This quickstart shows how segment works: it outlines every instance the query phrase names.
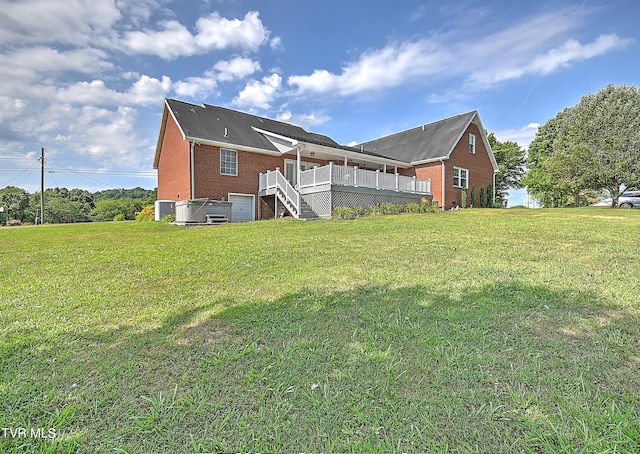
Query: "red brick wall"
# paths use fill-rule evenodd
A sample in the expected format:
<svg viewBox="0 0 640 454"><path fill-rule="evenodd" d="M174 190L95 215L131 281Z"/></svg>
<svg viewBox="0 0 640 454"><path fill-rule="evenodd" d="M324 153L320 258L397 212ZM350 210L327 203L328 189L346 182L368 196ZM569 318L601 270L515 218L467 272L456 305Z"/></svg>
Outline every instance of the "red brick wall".
<svg viewBox="0 0 640 454"><path fill-rule="evenodd" d="M202 198L219 199L223 197L228 200L228 193L257 194L259 187L259 174L279 167L282 171L284 162L282 157L249 152L238 150L237 154L238 176L222 175L220 171L220 148L206 145L195 145L195 198Z"/></svg>
<svg viewBox="0 0 640 454"><path fill-rule="evenodd" d="M170 200L177 201L191 199L190 164L190 147L189 143L183 140L182 135L172 116L168 115L166 126L161 147L161 152L157 170L158 174L158 200Z"/></svg>
<svg viewBox="0 0 640 454"><path fill-rule="evenodd" d="M451 154L449 160L444 160L445 170L445 200L443 206L442 199L442 163L439 161L427 164L420 165L413 168L400 171L403 175L414 176L424 179L431 178L433 200L438 202L441 207L451 208L453 201L460 206L462 189L453 187L453 173L454 167L467 169L469 177L469 186L467 206L471 205L471 188L476 187L476 198L475 205L477 206L479 199L480 187L489 184L493 184L493 167L478 128L476 124L472 123L465 132ZM469 133L476 134L476 154L469 153Z"/></svg>
<svg viewBox="0 0 640 454"><path fill-rule="evenodd" d="M479 130L476 124L472 123L463 135L451 154L450 159L445 161L445 167L446 189L445 200L446 208L450 208L454 200L457 204L461 204L461 200L462 188L453 188L453 176L454 166L468 170L469 182L468 187L467 206L471 205L471 189L475 187L476 198L475 205L478 206L480 187L493 183L493 177L494 173L493 168ZM475 154L469 153L469 133L475 134L476 138L476 150Z"/></svg>
<svg viewBox="0 0 640 454"><path fill-rule="evenodd" d="M442 165L439 161L433 163L421 165L414 169L416 177L422 179L431 179L431 193L433 197L433 203L437 202L438 206L442 206Z"/></svg>

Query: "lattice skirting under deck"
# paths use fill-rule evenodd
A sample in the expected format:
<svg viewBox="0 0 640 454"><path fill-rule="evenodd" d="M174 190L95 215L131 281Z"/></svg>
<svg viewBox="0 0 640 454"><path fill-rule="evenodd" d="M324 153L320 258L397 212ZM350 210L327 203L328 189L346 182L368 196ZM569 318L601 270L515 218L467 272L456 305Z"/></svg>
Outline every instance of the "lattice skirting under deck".
<svg viewBox="0 0 640 454"><path fill-rule="evenodd" d="M330 217L333 209L344 206L349 207L361 207L365 209L371 206L383 203L401 204L410 203L421 203L422 198L425 196L420 194L396 193L392 191L366 191L354 189L353 191L345 190L324 191L306 194L302 194L303 199L316 213L319 217ZM426 196L430 200L432 196Z"/></svg>

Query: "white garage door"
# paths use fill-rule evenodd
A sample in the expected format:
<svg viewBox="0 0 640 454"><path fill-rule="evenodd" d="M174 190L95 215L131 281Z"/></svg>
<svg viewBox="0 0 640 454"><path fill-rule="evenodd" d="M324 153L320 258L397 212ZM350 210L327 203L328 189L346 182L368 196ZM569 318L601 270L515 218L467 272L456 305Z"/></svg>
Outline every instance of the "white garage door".
<svg viewBox="0 0 640 454"><path fill-rule="evenodd" d="M234 194L229 194L228 200L232 203L232 222L243 222L255 220L255 210L254 195Z"/></svg>

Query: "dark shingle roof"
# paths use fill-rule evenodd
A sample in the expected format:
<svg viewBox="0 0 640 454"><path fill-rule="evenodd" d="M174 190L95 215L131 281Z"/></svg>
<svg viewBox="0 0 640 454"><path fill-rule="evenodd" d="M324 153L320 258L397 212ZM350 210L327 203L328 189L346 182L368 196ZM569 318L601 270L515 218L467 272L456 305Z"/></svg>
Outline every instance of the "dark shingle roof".
<svg viewBox="0 0 640 454"><path fill-rule="evenodd" d="M451 152L468 126L477 114L476 110L422 126L363 143L363 147L371 152L390 158L406 162L419 162L448 157Z"/></svg>
<svg viewBox="0 0 640 454"><path fill-rule="evenodd" d="M260 133L256 132L253 128L257 128L294 139L311 143L333 147L340 146L334 140L327 136L308 132L300 127L282 122L237 111L218 106L204 104L200 106L175 100L168 99L167 104L181 128L187 138L207 140L268 150L278 151L274 145Z"/></svg>

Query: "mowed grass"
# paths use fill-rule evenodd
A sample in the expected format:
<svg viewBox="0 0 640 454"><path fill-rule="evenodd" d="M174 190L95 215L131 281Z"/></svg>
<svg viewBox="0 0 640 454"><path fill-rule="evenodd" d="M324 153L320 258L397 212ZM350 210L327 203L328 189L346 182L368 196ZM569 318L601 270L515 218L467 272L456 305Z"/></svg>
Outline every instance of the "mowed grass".
<svg viewBox="0 0 640 454"><path fill-rule="evenodd" d="M586 209L554 210L480 210L314 222L280 220L214 227L183 228L164 224L113 223L0 229L0 452L474 452L640 452L640 210ZM26 428L26 436L16 436L1 428Z"/></svg>

